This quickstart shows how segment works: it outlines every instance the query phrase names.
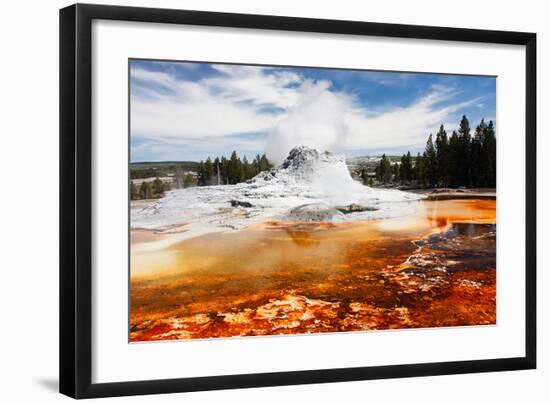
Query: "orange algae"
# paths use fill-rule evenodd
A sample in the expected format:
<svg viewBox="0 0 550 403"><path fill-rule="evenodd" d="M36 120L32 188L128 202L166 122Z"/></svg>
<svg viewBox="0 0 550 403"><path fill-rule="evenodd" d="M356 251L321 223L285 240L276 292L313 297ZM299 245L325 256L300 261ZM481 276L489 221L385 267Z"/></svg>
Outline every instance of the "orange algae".
<svg viewBox="0 0 550 403"><path fill-rule="evenodd" d="M448 200L416 202L420 207L415 214L394 219L339 223L301 223L269 222L238 232L210 234L180 241L161 249L132 251L130 294L130 340L135 341L331 332L496 324L496 200ZM149 234L132 237L133 243L150 242L157 236L164 240L165 234Z"/></svg>

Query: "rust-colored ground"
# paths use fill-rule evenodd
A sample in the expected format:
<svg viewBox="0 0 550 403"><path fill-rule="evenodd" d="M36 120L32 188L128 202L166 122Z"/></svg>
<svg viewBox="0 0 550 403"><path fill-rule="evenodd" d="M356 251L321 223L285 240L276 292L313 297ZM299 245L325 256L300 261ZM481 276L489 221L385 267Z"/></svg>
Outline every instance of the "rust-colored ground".
<svg viewBox="0 0 550 403"><path fill-rule="evenodd" d="M163 249L131 251L131 280L130 339L136 341L349 331L363 330L496 324L496 201L490 200L420 201L422 208L414 215L395 219L335 224L315 224L271 222L239 232L206 235L177 242ZM166 234L158 235L136 230L132 235L132 245L166 239Z"/></svg>

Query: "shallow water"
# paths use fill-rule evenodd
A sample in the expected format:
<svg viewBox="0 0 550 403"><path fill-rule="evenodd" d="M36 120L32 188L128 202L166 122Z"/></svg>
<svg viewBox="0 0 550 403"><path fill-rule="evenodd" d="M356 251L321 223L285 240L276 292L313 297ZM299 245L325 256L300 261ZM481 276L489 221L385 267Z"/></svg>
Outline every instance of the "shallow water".
<svg viewBox="0 0 550 403"><path fill-rule="evenodd" d="M267 222L245 230L205 235L180 241L158 250L134 249L131 255L131 341L139 341L196 338L348 331L359 330L496 324L496 200L446 200L411 202L418 203L417 213L394 219L339 223L299 223ZM166 234L132 231L132 246L167 238Z"/></svg>

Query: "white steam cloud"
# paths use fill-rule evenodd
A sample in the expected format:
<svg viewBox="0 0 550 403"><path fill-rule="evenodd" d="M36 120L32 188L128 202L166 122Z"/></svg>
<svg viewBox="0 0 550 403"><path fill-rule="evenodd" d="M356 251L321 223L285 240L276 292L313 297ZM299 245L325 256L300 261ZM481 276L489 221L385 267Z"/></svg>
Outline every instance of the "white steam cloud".
<svg viewBox="0 0 550 403"><path fill-rule="evenodd" d="M331 82L325 81L315 81L307 80L297 89L299 96L297 102L291 107L289 107L286 114L270 132L267 140L266 153L268 158L276 164L282 163L293 147L302 145L317 149L321 152L328 151L339 153L344 149L349 130L344 118L347 111L351 109L353 104L351 98L345 94L330 91Z"/></svg>

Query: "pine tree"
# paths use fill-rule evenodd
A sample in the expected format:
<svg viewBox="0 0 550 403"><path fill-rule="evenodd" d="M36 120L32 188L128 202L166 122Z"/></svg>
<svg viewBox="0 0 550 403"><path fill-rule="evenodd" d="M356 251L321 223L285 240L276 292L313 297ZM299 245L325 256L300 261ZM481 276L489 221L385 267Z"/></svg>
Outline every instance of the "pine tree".
<svg viewBox="0 0 550 403"><path fill-rule="evenodd" d="M449 180L449 143L447 135L443 125L441 125L436 137L435 145L437 158L437 182L445 187L448 186Z"/></svg>
<svg viewBox="0 0 550 403"><path fill-rule="evenodd" d="M246 181L247 180L253 177L252 173L251 172L251 166L247 159L246 155L244 155L242 161L242 165L244 173L244 177Z"/></svg>
<svg viewBox="0 0 550 403"><path fill-rule="evenodd" d="M197 179L192 175L188 173L188 174L185 175L183 179L183 186L184 188L193 187L197 185Z"/></svg>
<svg viewBox="0 0 550 403"><path fill-rule="evenodd" d="M236 151L233 151L230 158L229 163L229 170L228 174L229 180L229 184L235 184L239 182L240 173L239 160Z"/></svg>
<svg viewBox="0 0 550 403"><path fill-rule="evenodd" d="M368 184L368 179L369 181L367 170L364 168L362 168L359 175L363 184L366 185Z"/></svg>
<svg viewBox="0 0 550 403"><path fill-rule="evenodd" d="M198 182L199 186L205 186L206 184L206 174L205 170L204 161L201 160L199 164L197 169L198 175Z"/></svg>
<svg viewBox="0 0 550 403"><path fill-rule="evenodd" d="M396 163L395 163L391 165L391 168L392 176L391 180L396 182L400 180L400 165Z"/></svg>
<svg viewBox="0 0 550 403"><path fill-rule="evenodd" d="M239 158L238 161L238 179L237 183L240 183L245 181L246 179L245 170L241 160Z"/></svg>
<svg viewBox="0 0 550 403"><path fill-rule="evenodd" d="M152 194L152 190L151 185L149 182L143 181L140 187L140 193L141 199L149 199L153 198Z"/></svg>
<svg viewBox="0 0 550 403"><path fill-rule="evenodd" d="M151 189L152 191L152 197L155 198L159 198L163 196L166 189L165 183L157 177L152 183Z"/></svg>
<svg viewBox="0 0 550 403"><path fill-rule="evenodd" d="M261 158L259 154L257 154L253 162L254 165L257 172L259 173L261 170Z"/></svg>
<svg viewBox="0 0 550 403"><path fill-rule="evenodd" d="M463 186L471 186L472 179L471 164L471 139L469 122L465 115L463 115L460 123L458 132L459 134L459 152L462 168L459 172L459 178L458 182Z"/></svg>
<svg viewBox="0 0 550 403"><path fill-rule="evenodd" d="M260 171L264 171L270 169L271 167L271 165L268 160L265 154L263 154L260 159Z"/></svg>
<svg viewBox="0 0 550 403"><path fill-rule="evenodd" d="M227 157L222 156L220 162L221 165L220 170L222 174L220 175L222 176L221 181L222 184L229 184L229 161L225 158Z"/></svg>
<svg viewBox="0 0 550 403"><path fill-rule="evenodd" d="M437 183L438 176L437 155L436 150L434 146L432 138L432 134L430 134L427 141L425 150L423 155L425 175L428 185L434 187Z"/></svg>
<svg viewBox="0 0 550 403"><path fill-rule="evenodd" d="M220 185L222 184L221 171L221 164L219 156L214 159L214 175L216 175L216 182L215 180L216 185Z"/></svg>
<svg viewBox="0 0 550 403"><path fill-rule="evenodd" d="M426 182L426 178L424 164L424 157L419 153L418 152L416 159L414 169L414 175L418 185L420 186L424 186Z"/></svg>
<svg viewBox="0 0 550 403"><path fill-rule="evenodd" d="M412 180L413 178L413 167L411 155L410 151L408 151L406 155L405 163L406 163L407 176L407 180Z"/></svg>
<svg viewBox="0 0 550 403"><path fill-rule="evenodd" d="M496 139L494 125L493 121L489 121L488 125L483 128L480 155L483 163L482 168L482 177L481 186L490 187L496 187Z"/></svg>
<svg viewBox="0 0 550 403"><path fill-rule="evenodd" d="M412 167L410 157L410 152L407 152L407 154L404 154L401 159L400 174L400 179L402 183L404 183L410 180L412 175Z"/></svg>
<svg viewBox="0 0 550 403"><path fill-rule="evenodd" d="M131 181L130 184L130 200L136 200L140 199L140 196L139 191L137 187L133 181Z"/></svg>
<svg viewBox="0 0 550 403"><path fill-rule="evenodd" d="M378 180L384 183L386 183L390 181L392 173L390 162L387 158L385 154L384 153L376 169L376 172Z"/></svg>
<svg viewBox="0 0 550 403"><path fill-rule="evenodd" d="M458 186L460 181L461 173L463 168L462 165L460 150L460 140L456 131L453 131L451 136L449 140L449 147L448 151L449 159L448 163L449 175L449 182L451 186Z"/></svg>
<svg viewBox="0 0 550 403"><path fill-rule="evenodd" d="M485 181L485 159L482 152L483 134L485 130L486 126L483 118L475 130L475 133L471 141L470 151L471 155L471 164L470 168L472 181L472 186L478 186L482 185Z"/></svg>
<svg viewBox="0 0 550 403"><path fill-rule="evenodd" d="M408 151L406 155L405 153L401 158L400 175L400 179L402 183L409 181L413 178L413 170L410 151Z"/></svg>
<svg viewBox="0 0 550 403"><path fill-rule="evenodd" d="M204 181L205 185L211 185L213 184L214 166L210 157L209 156L204 164L204 174L205 176Z"/></svg>

